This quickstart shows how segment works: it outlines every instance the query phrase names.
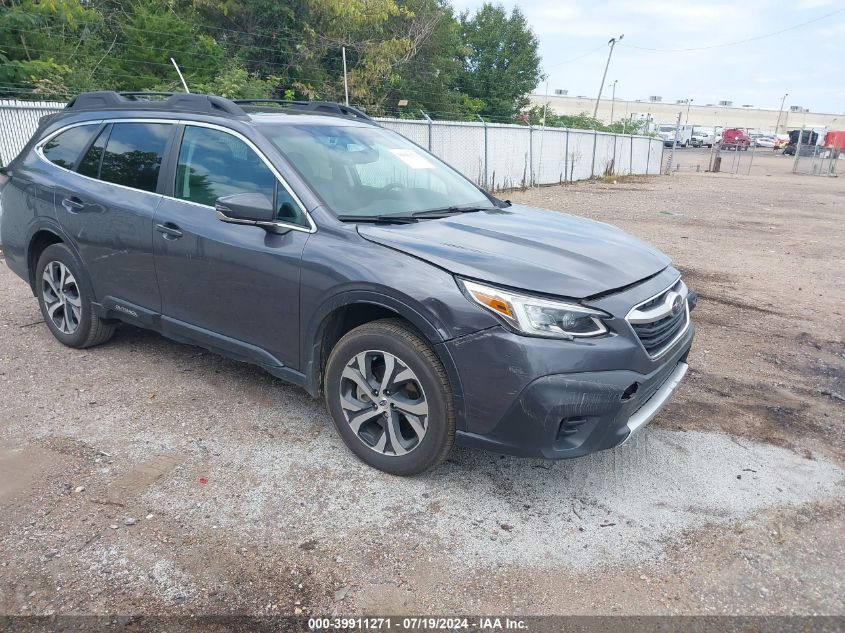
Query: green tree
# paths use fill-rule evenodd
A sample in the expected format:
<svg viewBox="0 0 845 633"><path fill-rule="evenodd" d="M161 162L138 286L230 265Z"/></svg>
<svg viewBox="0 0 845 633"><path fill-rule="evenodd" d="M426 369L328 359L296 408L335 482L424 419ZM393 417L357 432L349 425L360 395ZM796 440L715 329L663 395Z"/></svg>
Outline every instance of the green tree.
<svg viewBox="0 0 845 633"><path fill-rule="evenodd" d="M104 79L111 79L124 90L170 89L181 90L181 84L170 61L171 57L175 58L189 85L210 81L222 71L226 64L225 50L211 35L203 33L197 23L196 16L190 11L186 14L178 14L169 4L148 0L129 5L121 20L112 15L112 20L116 25L108 54L102 64L104 68Z"/></svg>
<svg viewBox="0 0 845 633"><path fill-rule="evenodd" d="M20 96L21 92L36 91L43 97L65 98L80 91L93 89L98 83L91 71L102 54L103 15L97 11L87 9L77 0L52 0L48 3L34 0L21 0L0 5L0 57L4 58L0 70L0 90Z"/></svg>
<svg viewBox="0 0 845 633"><path fill-rule="evenodd" d="M461 58L463 67L457 82L457 89L470 97L484 101L483 114L492 117L511 118L529 103L528 96L542 78L537 38L531 30L520 10L515 7L508 16L503 6L486 3L474 15L464 12L460 17L461 36L465 49Z"/></svg>
<svg viewBox="0 0 845 633"><path fill-rule="evenodd" d="M551 110L539 105L535 105L523 113L529 124L537 126L544 124L548 127L561 127L573 129L586 129L624 134L643 134L646 126L646 120L630 121L632 120L616 121L609 126L586 112L574 115L560 115Z"/></svg>

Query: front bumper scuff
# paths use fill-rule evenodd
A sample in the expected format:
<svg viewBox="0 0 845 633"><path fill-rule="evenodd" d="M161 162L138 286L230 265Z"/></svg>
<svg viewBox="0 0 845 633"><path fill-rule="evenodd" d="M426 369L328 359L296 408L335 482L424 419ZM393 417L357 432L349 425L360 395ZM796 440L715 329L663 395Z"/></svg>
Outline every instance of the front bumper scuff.
<svg viewBox="0 0 845 633"><path fill-rule="evenodd" d="M466 426L458 431L459 444L512 455L558 459L578 457L619 445L652 420L668 402L688 370L687 359L695 332L692 324L682 338L659 362L649 361L636 342L618 336L577 355L570 344L568 353L563 353L547 341L532 339L513 340L513 335L495 329L472 341L463 341L466 349L452 348L459 367L471 360L472 372L462 371L466 412ZM494 375L481 369L496 366L495 356L503 370ZM631 369L604 369L609 365L627 366ZM641 363L631 362L634 356L645 360Z"/></svg>
<svg viewBox="0 0 845 633"><path fill-rule="evenodd" d="M630 432L623 442L627 442L633 434L650 422L668 402L671 397L688 371L689 365L685 362L681 361L677 365L674 371L649 400L642 405L629 419L626 424Z"/></svg>

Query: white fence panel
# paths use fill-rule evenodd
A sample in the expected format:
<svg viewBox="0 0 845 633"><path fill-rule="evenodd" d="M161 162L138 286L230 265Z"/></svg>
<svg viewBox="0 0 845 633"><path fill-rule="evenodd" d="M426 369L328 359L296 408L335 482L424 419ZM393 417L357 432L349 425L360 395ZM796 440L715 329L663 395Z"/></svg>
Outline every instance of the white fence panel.
<svg viewBox="0 0 845 633"><path fill-rule="evenodd" d="M592 174L596 177L600 177L612 172L614 165L615 153L615 135L603 133L596 133L596 143L595 156L592 165Z"/></svg>
<svg viewBox="0 0 845 633"><path fill-rule="evenodd" d="M649 149L647 157L647 170L643 173L650 174L660 174L662 170L663 151L664 147L661 140L649 139Z"/></svg>
<svg viewBox="0 0 845 633"><path fill-rule="evenodd" d="M648 156L651 139L644 137L632 137L633 152L631 173L638 174L643 174L647 173L648 166Z"/></svg>
<svg viewBox="0 0 845 633"><path fill-rule="evenodd" d="M620 135L616 137L615 159L615 174L620 175L632 175L633 141L633 137Z"/></svg>
<svg viewBox="0 0 845 633"><path fill-rule="evenodd" d="M559 128L534 128L533 132L532 147L534 184L552 184L564 181L566 174L566 142L567 130Z"/></svg>
<svg viewBox="0 0 845 633"><path fill-rule="evenodd" d="M589 179L592 175L592 158L596 136L592 131L570 130L569 138L568 157L567 161L569 174L568 180L573 181Z"/></svg>
<svg viewBox="0 0 845 633"><path fill-rule="evenodd" d="M432 152L480 185L493 190L580 180L601 176L610 168L614 174L660 174L663 150L660 140L582 130L571 130L510 124L484 124L476 122L436 121L378 118L380 124L399 133ZM0 165L6 165L17 155L36 130L40 117L64 109L64 103L9 100L0 100Z"/></svg>
<svg viewBox="0 0 845 633"><path fill-rule="evenodd" d="M399 133L421 146L425 148L429 148L429 125L426 121L386 118L377 118L376 121L386 128L391 129Z"/></svg>
<svg viewBox="0 0 845 633"><path fill-rule="evenodd" d="M58 111L64 108L64 103L38 101L24 101L0 99L0 165L7 165L24 147L38 127L39 118Z"/></svg>
<svg viewBox="0 0 845 633"><path fill-rule="evenodd" d="M484 186L485 159L484 155L485 133L484 125L480 123L464 122L447 122L437 121L433 123L431 152L472 180L479 185Z"/></svg>
<svg viewBox="0 0 845 633"><path fill-rule="evenodd" d="M488 124L488 181L490 189L496 190L525 186L529 185L530 171L531 140L527 126L500 124Z"/></svg>

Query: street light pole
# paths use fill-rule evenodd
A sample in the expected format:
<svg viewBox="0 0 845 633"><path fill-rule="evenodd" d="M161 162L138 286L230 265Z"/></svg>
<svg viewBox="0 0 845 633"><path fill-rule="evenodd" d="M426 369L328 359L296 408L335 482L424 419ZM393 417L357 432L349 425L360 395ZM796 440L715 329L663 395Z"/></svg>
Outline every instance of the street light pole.
<svg viewBox="0 0 845 633"><path fill-rule="evenodd" d="M594 120L597 116L597 112L599 105L604 84L615 44L623 39L624 33L617 38L613 38L608 41L608 44L610 48L606 64L602 78L598 95L594 110L593 116Z"/></svg>
<svg viewBox="0 0 845 633"><path fill-rule="evenodd" d="M779 111L775 128L775 135L777 135L778 134L779 124L783 110L784 104L787 97L789 93L785 93L782 99L782 100Z"/></svg>
<svg viewBox="0 0 845 633"><path fill-rule="evenodd" d="M685 125L687 125L689 121L689 115L691 103L693 102L693 99L689 98L687 100L687 109L686 114Z"/></svg>
<svg viewBox="0 0 845 633"><path fill-rule="evenodd" d="M610 120L609 124L612 125L613 123L614 112L615 100L615 91L618 80L614 80L612 87L612 96L611 107Z"/></svg>

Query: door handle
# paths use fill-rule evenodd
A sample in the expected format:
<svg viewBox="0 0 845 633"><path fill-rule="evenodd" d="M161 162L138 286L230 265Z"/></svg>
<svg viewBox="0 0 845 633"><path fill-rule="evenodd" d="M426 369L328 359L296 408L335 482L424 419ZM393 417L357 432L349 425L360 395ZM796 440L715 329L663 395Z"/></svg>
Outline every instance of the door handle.
<svg viewBox="0 0 845 633"><path fill-rule="evenodd" d="M177 239L182 237L183 235L182 231L175 224L169 223L163 224L156 224L156 230L161 233L165 239Z"/></svg>
<svg viewBox="0 0 845 633"><path fill-rule="evenodd" d="M63 199L61 203L64 208L71 213L84 209L85 205L78 197L74 196L70 196Z"/></svg>

